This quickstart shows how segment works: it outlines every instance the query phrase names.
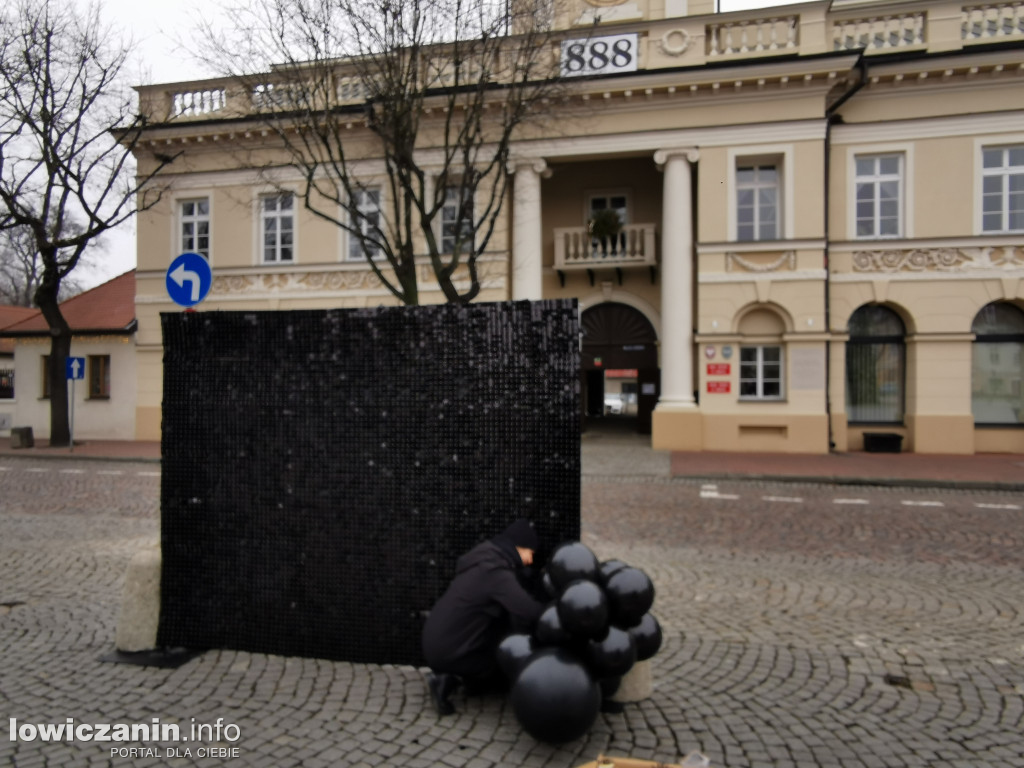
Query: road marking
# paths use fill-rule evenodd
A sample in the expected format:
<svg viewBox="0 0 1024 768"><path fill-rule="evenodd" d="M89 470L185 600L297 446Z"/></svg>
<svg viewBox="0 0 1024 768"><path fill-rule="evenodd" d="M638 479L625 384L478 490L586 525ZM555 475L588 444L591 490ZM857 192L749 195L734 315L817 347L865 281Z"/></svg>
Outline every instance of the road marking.
<svg viewBox="0 0 1024 768"><path fill-rule="evenodd" d="M937 501L912 501L904 500L900 503L905 506L924 507L944 507L944 503Z"/></svg>
<svg viewBox="0 0 1024 768"><path fill-rule="evenodd" d="M833 504L848 505L866 505L871 502L867 499L853 498L849 499L845 498L841 498L837 499L833 499Z"/></svg>
<svg viewBox="0 0 1024 768"><path fill-rule="evenodd" d="M161 473L159 472L147 472L141 471L136 473L137 476L148 477L159 477Z"/></svg>
<svg viewBox="0 0 1024 768"><path fill-rule="evenodd" d="M740 498L738 495L732 494L721 494L716 491L702 491L700 493L700 498L727 500L736 500Z"/></svg>
<svg viewBox="0 0 1024 768"><path fill-rule="evenodd" d="M762 500L770 502L793 503L803 503L803 499L799 497L771 496L762 496Z"/></svg>
<svg viewBox="0 0 1024 768"><path fill-rule="evenodd" d="M0 471L10 471L11 468L6 466L0 466Z"/></svg>
<svg viewBox="0 0 1024 768"><path fill-rule="evenodd" d="M66 474L84 474L86 470L80 469L62 469L59 473Z"/></svg>
<svg viewBox="0 0 1024 768"><path fill-rule="evenodd" d="M99 475L122 475L125 473L121 470L98 470L97 473Z"/></svg>
<svg viewBox="0 0 1024 768"><path fill-rule="evenodd" d="M1020 510L1023 508L1019 505L1011 504L999 504L979 503L975 503L976 508L987 509L1014 510Z"/></svg>
<svg viewBox="0 0 1024 768"><path fill-rule="evenodd" d="M45 473L50 471L49 468L30 467L26 469L26 471L36 473Z"/></svg>

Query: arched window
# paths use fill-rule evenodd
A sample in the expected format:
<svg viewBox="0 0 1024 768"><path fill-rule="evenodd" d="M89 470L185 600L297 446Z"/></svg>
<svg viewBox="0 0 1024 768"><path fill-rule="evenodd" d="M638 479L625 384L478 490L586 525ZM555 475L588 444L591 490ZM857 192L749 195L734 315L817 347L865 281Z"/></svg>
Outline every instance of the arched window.
<svg viewBox="0 0 1024 768"><path fill-rule="evenodd" d="M893 311L881 306L866 305L854 312L850 319L846 356L846 404L849 423L882 424L902 424L904 415L905 391L905 330L903 322Z"/></svg>
<svg viewBox="0 0 1024 768"><path fill-rule="evenodd" d="M985 306L975 318L972 329L976 336L973 346L972 383L972 411L976 425L1019 425L1024 423L1024 393L1021 388L1024 377L1024 312L1010 304L997 302Z"/></svg>

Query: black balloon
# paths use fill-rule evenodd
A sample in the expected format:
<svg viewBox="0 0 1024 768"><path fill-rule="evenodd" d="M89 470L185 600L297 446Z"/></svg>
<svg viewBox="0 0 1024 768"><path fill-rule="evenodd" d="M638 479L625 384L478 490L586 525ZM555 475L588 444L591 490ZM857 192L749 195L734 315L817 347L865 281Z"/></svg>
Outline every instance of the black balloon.
<svg viewBox="0 0 1024 768"><path fill-rule="evenodd" d="M621 686L622 678L620 677L607 677L599 680L599 685L602 696L605 700L609 699L616 694Z"/></svg>
<svg viewBox="0 0 1024 768"><path fill-rule="evenodd" d="M652 614L646 613L641 619L638 625L628 630L634 641L638 661L644 661L654 656L661 647L663 636L662 630L658 621Z"/></svg>
<svg viewBox="0 0 1024 768"><path fill-rule="evenodd" d="M560 591L567 587L571 582L581 579L594 581L598 579L599 566L597 558L589 548L578 542L573 542L562 545L555 550L550 559L547 567L554 587Z"/></svg>
<svg viewBox="0 0 1024 768"><path fill-rule="evenodd" d="M626 563L616 559L611 559L600 564L599 571L599 580L601 584L606 584L611 575L624 568L628 567Z"/></svg>
<svg viewBox="0 0 1024 768"><path fill-rule="evenodd" d="M637 651L634 639L629 631L611 627L605 639L592 641L587 645L587 659L591 669L598 678L619 677L626 674L632 667L637 659Z"/></svg>
<svg viewBox="0 0 1024 768"><path fill-rule="evenodd" d="M540 617L534 630L534 638L539 645L546 646L563 645L569 642L570 636L563 627L560 620L556 603L546 608Z"/></svg>
<svg viewBox="0 0 1024 768"><path fill-rule="evenodd" d="M600 709L602 699L600 689L583 664L563 649L545 649L538 652L521 671L511 691L511 704L520 723L528 733L539 741L557 743L572 741L584 735L594 722Z"/></svg>
<svg viewBox="0 0 1024 768"><path fill-rule="evenodd" d="M572 638L580 640L600 639L607 634L609 618L608 601L603 590L595 582L584 580L577 580L568 585L562 592L556 603L558 614L562 627Z"/></svg>
<svg viewBox="0 0 1024 768"><path fill-rule="evenodd" d="M611 610L612 621L615 625L625 629L636 626L653 605L654 597L654 587L649 577L641 570L631 567L626 567L612 574L609 578L605 588Z"/></svg>
<svg viewBox="0 0 1024 768"><path fill-rule="evenodd" d="M553 583L549 572L545 571L542 576L541 582L545 593L552 599L556 598L558 596L558 592Z"/></svg>
<svg viewBox="0 0 1024 768"><path fill-rule="evenodd" d="M499 666L509 681L514 681L536 650L533 639L529 634L513 634L506 637L499 645L497 651L497 659Z"/></svg>

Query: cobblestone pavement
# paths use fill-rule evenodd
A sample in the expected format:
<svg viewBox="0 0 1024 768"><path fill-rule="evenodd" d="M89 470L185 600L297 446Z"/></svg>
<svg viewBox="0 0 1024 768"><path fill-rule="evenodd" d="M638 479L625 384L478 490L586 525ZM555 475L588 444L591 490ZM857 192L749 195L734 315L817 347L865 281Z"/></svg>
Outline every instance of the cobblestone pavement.
<svg viewBox="0 0 1024 768"><path fill-rule="evenodd" d="M672 761L695 749L727 768L1024 767L1024 498L1010 494L741 482L701 483L650 475L584 480L584 540L603 557L619 557L648 571L658 588L655 610L665 628L666 642L654 662L654 696L617 714L602 714L585 739L559 746L540 745L522 731L503 698L457 698L458 715L439 719L429 708L421 670L268 656L224 650L208 652L174 670L100 662L112 649L124 571L132 554L158 537L159 467L151 464L0 459L0 700L6 732L0 738L0 763L21 767L134 765L339 766L546 766L572 768L602 753ZM177 722L186 736L194 724L236 724L239 731L172 746L193 757L167 757L168 742L107 743L10 740L9 718L23 724ZM197 758L199 746L239 749L237 758ZM111 756L110 746L156 749L156 755Z"/></svg>

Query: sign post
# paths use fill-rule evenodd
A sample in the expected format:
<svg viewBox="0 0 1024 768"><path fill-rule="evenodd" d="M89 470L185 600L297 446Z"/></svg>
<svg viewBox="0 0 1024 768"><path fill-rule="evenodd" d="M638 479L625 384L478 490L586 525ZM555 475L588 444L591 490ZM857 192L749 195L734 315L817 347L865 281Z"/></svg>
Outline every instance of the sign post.
<svg viewBox="0 0 1024 768"><path fill-rule="evenodd" d="M85 367L85 359L80 357L68 357L66 360L66 378L71 381L70 400L70 417L69 421L70 431L69 452L73 452L74 440L74 421L75 395L75 383L77 380L84 379Z"/></svg>

